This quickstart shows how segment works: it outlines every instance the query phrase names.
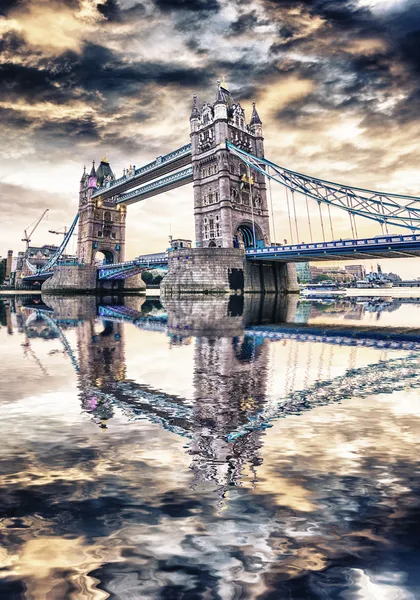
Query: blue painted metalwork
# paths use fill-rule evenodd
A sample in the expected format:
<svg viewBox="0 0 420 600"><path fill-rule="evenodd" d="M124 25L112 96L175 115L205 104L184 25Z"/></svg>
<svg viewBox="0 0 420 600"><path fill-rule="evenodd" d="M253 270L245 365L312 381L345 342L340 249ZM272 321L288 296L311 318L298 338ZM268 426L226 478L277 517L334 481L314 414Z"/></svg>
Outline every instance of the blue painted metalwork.
<svg viewBox="0 0 420 600"><path fill-rule="evenodd" d="M343 240L336 241L266 247L262 249L246 249L246 256L247 260L262 260L267 259L288 262L312 260L321 260L329 257L356 258L355 254L382 254L390 256L393 252L407 256L420 256L420 235L385 235L372 238Z"/></svg>
<svg viewBox="0 0 420 600"><path fill-rule="evenodd" d="M191 144L186 144L180 148L163 156L157 157L154 161L136 169L130 177L124 176L106 184L106 185L98 189L98 191L94 193L92 197L96 197L111 189L117 188L119 186L128 182L132 182L135 186L135 181L144 174L149 173L165 164L169 164L177 161L181 158L191 156ZM115 194L118 194L117 190L115 190Z"/></svg>
<svg viewBox="0 0 420 600"><path fill-rule="evenodd" d="M294 192L298 192L321 203L337 207L353 215L364 217L378 222L382 225L393 225L420 232L420 198L413 196L381 192L340 184L301 174L279 166L264 158L260 158L240 149L226 140L226 146L229 151L238 157L250 167Z"/></svg>
<svg viewBox="0 0 420 600"><path fill-rule="evenodd" d="M120 195L117 200L117 205L122 203L127 204L144 199L163 192L192 182L193 180L193 167L188 167L188 168L165 177L156 180L148 184L146 184L128 193Z"/></svg>
<svg viewBox="0 0 420 600"><path fill-rule="evenodd" d="M133 260L122 263L106 265L101 266L98 270L98 278L101 280L120 279L124 279L140 273L145 270L152 269L167 269L168 261L168 256L166 252L164 253L141 256Z"/></svg>
<svg viewBox="0 0 420 600"><path fill-rule="evenodd" d="M69 229L60 245L55 252L45 264L39 269L34 265L32 265L27 259L26 262L27 266L33 273L40 274L46 273L50 271L57 263L62 255L68 244L74 232L77 223L79 218L79 213L77 213Z"/></svg>

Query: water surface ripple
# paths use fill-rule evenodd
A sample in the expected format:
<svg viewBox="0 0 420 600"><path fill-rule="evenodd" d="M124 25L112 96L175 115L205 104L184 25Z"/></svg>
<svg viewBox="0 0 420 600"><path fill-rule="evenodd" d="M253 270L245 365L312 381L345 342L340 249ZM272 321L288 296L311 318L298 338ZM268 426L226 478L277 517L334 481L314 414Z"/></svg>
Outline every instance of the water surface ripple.
<svg viewBox="0 0 420 600"><path fill-rule="evenodd" d="M0 598L10 600L134 600L234 600L238 599L409 600L420 598L419 558L420 474L418 463L420 431L420 300L358 299L333 302L309 302L293 297L151 299L143 297L63 297L27 295L0 299L0 482L1 542Z"/></svg>

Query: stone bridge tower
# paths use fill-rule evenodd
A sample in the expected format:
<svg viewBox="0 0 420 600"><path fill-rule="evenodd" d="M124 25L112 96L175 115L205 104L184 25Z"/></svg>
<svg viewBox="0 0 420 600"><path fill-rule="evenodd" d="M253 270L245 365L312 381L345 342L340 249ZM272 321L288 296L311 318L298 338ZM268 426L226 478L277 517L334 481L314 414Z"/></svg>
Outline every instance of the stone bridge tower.
<svg viewBox="0 0 420 600"><path fill-rule="evenodd" d="M270 243L269 214L267 204L265 177L257 172L249 173L245 164L226 150L226 139L240 148L258 156L264 156L264 144L261 121L254 103L250 124L246 123L244 110L239 103L234 101L225 83L219 83L215 103L206 103L199 109L195 95L190 120L194 185L195 234L198 247L241 248Z"/></svg>
<svg viewBox="0 0 420 600"><path fill-rule="evenodd" d="M84 169L80 184L79 201L79 222L77 255L79 263L89 265L94 264L97 252L103 252L106 263L118 263L124 261L126 216L126 207L122 205L116 205L114 198L103 200L92 197L96 189L115 179L108 160L104 157L96 171L94 162L89 176Z"/></svg>

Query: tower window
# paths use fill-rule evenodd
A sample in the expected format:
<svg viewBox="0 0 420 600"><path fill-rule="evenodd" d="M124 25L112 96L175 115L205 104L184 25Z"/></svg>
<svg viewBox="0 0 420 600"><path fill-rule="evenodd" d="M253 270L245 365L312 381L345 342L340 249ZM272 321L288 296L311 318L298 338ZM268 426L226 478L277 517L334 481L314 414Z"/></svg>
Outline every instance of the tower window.
<svg viewBox="0 0 420 600"><path fill-rule="evenodd" d="M102 238L103 237L103 233L100 229L97 234L97 238L98 237Z"/></svg>

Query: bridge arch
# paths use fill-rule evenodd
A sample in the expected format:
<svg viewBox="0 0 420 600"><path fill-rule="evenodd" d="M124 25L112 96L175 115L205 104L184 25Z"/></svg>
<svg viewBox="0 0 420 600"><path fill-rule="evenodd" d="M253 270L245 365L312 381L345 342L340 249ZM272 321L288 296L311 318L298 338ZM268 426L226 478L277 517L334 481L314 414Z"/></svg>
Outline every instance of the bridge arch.
<svg viewBox="0 0 420 600"><path fill-rule="evenodd" d="M249 221L243 221L238 224L235 230L233 241L233 246L237 248L243 247L247 248L258 247L258 241L260 240L264 241L264 236L259 226Z"/></svg>
<svg viewBox="0 0 420 600"><path fill-rule="evenodd" d="M113 250L109 249L103 249L103 248L99 250L96 250L94 255L93 258L93 263L99 265L99 266L105 264L113 264L116 262L115 259L115 254Z"/></svg>

